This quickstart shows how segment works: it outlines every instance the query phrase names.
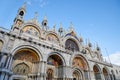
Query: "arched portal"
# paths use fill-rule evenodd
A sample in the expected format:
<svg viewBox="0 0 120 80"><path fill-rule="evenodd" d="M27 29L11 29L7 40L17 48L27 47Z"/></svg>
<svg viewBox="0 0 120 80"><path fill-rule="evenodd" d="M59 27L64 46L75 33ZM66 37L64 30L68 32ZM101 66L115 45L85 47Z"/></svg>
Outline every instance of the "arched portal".
<svg viewBox="0 0 120 80"><path fill-rule="evenodd" d="M63 67L64 63L63 65L63 60L61 56L56 53L51 55L50 55L47 60L47 69L48 67L47 71L47 75L46 79L48 80L58 79L56 80L60 79L63 79L63 74L64 76L63 71ZM51 78L52 78L53 79L51 79Z"/></svg>
<svg viewBox="0 0 120 80"><path fill-rule="evenodd" d="M107 68L103 68L103 72L104 78L106 80L111 80L109 78L109 74L107 70L105 69Z"/></svg>
<svg viewBox="0 0 120 80"><path fill-rule="evenodd" d="M74 70L73 75L73 80L83 80L83 78L82 71L81 73L79 69L77 70L78 69Z"/></svg>
<svg viewBox="0 0 120 80"><path fill-rule="evenodd" d="M88 79L89 72L88 71L88 66L86 60L81 56L77 56L73 59L72 64L72 66L75 68L81 69L79 70L84 73L82 74L83 73L80 74L79 72L79 77L81 78L78 79L77 77L76 80L82 80L83 80L83 76L86 80ZM74 73L73 72L73 74L74 74ZM73 77L74 79L74 76Z"/></svg>
<svg viewBox="0 0 120 80"><path fill-rule="evenodd" d="M13 78L13 80L17 80L15 79L20 80L24 80L25 78L24 79L25 75L27 78L27 75L34 73L38 73L39 69L39 66L40 62L39 64L40 58L41 57L39 57L37 52L32 49L28 48L23 48L18 50L17 50L14 55L13 58L12 66L12 70L13 74L15 74Z"/></svg>
<svg viewBox="0 0 120 80"><path fill-rule="evenodd" d="M94 65L93 69L95 78L95 80L101 80L101 72L98 65Z"/></svg>

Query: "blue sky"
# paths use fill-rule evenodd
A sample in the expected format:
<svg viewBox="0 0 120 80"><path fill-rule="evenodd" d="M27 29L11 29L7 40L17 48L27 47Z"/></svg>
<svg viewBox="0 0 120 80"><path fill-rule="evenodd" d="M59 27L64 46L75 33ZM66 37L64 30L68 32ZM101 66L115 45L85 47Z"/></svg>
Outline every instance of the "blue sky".
<svg viewBox="0 0 120 80"><path fill-rule="evenodd" d="M66 29L68 29L70 22L72 22L74 26L74 28L78 37L81 34L84 40L84 44L85 42L85 40L89 38L89 39L93 44L97 42L98 44L101 48L103 56L107 56L105 48L107 49L107 53L108 53L110 57L113 61L113 63L117 62L118 63L115 63L120 65L120 62L118 62L116 61L120 60L120 25L120 0L1 0L0 5L0 26L4 27L5 28L10 29L14 19L17 13L17 10L22 6L24 2L27 2L26 10L27 10L25 17L25 20L31 19L34 17L34 13L37 12L38 12L38 19L40 23L45 15L46 15L48 20L48 24L52 29L52 27L56 22L57 29L59 26L61 22L63 26ZM117 60L113 60L112 55L113 56L114 55Z"/></svg>

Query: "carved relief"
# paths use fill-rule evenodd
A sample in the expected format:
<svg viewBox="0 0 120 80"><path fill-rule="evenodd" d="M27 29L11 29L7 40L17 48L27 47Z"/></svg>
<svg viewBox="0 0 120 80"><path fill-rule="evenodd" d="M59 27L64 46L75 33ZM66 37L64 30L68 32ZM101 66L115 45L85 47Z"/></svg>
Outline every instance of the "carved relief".
<svg viewBox="0 0 120 80"><path fill-rule="evenodd" d="M53 70L52 69L48 69L47 72L47 78L45 79L49 80L52 80L53 78Z"/></svg>
<svg viewBox="0 0 120 80"><path fill-rule="evenodd" d="M26 75L27 74L30 72L29 66L28 65L24 63L19 63L21 64L17 64L13 69L13 72L16 74Z"/></svg>

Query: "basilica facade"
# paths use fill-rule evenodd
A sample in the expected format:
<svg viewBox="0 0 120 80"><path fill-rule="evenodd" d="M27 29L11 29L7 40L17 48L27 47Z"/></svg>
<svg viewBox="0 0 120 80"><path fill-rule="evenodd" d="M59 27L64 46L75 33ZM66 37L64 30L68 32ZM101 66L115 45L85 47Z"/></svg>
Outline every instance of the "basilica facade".
<svg viewBox="0 0 120 80"><path fill-rule="evenodd" d="M120 80L120 66L114 65L103 60L103 58L100 47L96 44L93 48L93 46L88 39L85 45L84 41L81 36L78 37L75 32L73 28L73 25L71 23L69 30L65 31L62 26L62 24L61 23L57 32L55 24L52 29L49 28L47 19L45 16L41 23L37 21L39 20L35 17L32 19L26 21L24 20L24 16L26 13L26 9L24 4L23 6L19 8L13 24L10 31L2 28L0 28L0 80Z"/></svg>

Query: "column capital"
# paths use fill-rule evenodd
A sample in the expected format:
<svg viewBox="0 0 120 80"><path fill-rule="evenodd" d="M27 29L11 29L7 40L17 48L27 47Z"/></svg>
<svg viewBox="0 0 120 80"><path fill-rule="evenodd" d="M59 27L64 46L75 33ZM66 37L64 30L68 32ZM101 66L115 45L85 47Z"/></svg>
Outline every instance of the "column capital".
<svg viewBox="0 0 120 80"><path fill-rule="evenodd" d="M45 61L40 61L40 62L44 63L48 63Z"/></svg>

